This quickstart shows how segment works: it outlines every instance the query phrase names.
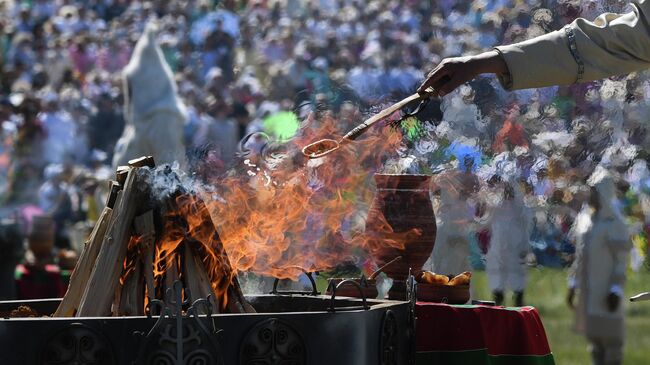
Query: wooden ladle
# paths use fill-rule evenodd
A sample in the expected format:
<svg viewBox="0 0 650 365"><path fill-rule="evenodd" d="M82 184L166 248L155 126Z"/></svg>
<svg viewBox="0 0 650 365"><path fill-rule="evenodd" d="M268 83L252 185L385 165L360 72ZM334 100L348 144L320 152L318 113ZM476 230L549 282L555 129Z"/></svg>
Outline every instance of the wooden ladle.
<svg viewBox="0 0 650 365"><path fill-rule="evenodd" d="M433 96L433 90L422 93L415 93L383 110L366 120L350 131L339 140L327 139L323 139L310 144L306 146L302 149L302 153L307 157L311 159L322 157L340 148L341 144L354 140L374 124L388 117L397 111L402 109L407 105L414 102L420 102Z"/></svg>

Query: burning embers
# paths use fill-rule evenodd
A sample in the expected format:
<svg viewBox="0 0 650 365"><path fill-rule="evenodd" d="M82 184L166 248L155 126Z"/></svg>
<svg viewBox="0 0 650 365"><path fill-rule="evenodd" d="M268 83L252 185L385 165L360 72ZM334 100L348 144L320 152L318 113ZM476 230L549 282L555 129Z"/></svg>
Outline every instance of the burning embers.
<svg viewBox="0 0 650 365"><path fill-rule="evenodd" d="M240 289L235 270L231 265L205 204L196 194L183 190L176 175L169 169L163 172L177 188L162 197L152 193L153 159L149 157L130 161L129 166L117 168L117 181L113 182L108 203L87 242L73 274L67 292L55 314L62 317L73 316L81 317L114 315L119 316L145 315L146 304L155 299L165 299L165 294L179 279L184 285L183 299L193 302L197 299L211 297L212 313L225 312L231 313L254 312L253 308L247 303Z"/></svg>

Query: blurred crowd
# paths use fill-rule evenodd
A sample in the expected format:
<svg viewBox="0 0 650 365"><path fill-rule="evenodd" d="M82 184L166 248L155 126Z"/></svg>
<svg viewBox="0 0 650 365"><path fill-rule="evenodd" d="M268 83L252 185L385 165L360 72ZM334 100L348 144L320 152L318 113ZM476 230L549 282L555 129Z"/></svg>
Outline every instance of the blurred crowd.
<svg viewBox="0 0 650 365"><path fill-rule="evenodd" d="M148 23L155 24L155 39L172 73L179 98L187 109L182 132L188 167L202 174L222 174L233 162L241 141L252 135L278 141L290 140L310 112L327 112L341 122L341 132L378 105L411 94L429 69L446 57L477 53L496 45L517 42L556 29L580 16L590 19L605 11L625 11L627 0L481 0L477 1L353 0L200 0L146 1L104 0L0 0L0 190L2 197L1 261L12 270L22 260L16 275L18 281L47 266L47 273L73 267L76 253L103 206L107 179L112 178L114 148L128 122L122 73ZM589 195L587 180L598 164L615 173L621 206L635 234L634 267L641 267L646 257L650 224L650 174L647 167L647 129L650 107L650 79L643 73L599 82L506 93L493 78L478 79L440 101L432 101L410 126L403 124L405 148L384 166L387 172L433 173L443 165L441 179L454 169L463 174L465 188L448 198L462 200L465 218L478 221L490 209L490 189L505 181L516 181L531 216L529 263L563 267L572 261L573 246L569 230ZM477 225L472 232L473 267L481 267L490 245L490 225ZM1 297L30 297L22 286L2 285ZM144 85L130 85L130 94Z"/></svg>

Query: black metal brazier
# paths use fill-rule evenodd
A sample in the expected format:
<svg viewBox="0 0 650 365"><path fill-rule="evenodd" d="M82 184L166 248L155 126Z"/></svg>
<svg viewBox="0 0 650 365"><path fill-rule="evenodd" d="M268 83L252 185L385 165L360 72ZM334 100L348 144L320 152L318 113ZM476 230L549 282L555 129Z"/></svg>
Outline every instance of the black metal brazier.
<svg viewBox="0 0 650 365"><path fill-rule="evenodd" d="M333 364L380 365L410 364L412 357L412 346L414 331L411 301L366 300L331 296L295 294L271 294L246 297L259 313L197 315L196 307L205 303L185 303L186 311L173 313L176 306L159 303L161 316L137 317L60 318L43 317L33 318L0 318L0 364L36 364L40 365L95 364L107 365L138 364L149 365L214 364L223 365L329 365ZM60 300L49 300L0 302L0 313L7 313L21 305L27 305L41 314L49 314L55 310Z"/></svg>

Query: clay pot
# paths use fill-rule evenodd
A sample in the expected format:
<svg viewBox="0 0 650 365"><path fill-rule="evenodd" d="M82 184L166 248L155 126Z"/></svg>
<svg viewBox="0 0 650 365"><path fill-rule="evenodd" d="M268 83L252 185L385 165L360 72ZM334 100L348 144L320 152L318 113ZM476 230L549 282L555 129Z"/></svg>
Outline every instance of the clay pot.
<svg viewBox="0 0 650 365"><path fill-rule="evenodd" d="M376 264L381 266L398 256L402 256L402 259L390 265L383 270L387 276L395 280L405 281L411 268L413 273L420 271L432 252L436 236L436 221L429 193L429 187L431 176L423 175L402 175L374 174L377 190L366 221L366 228L365 233L369 249Z"/></svg>

